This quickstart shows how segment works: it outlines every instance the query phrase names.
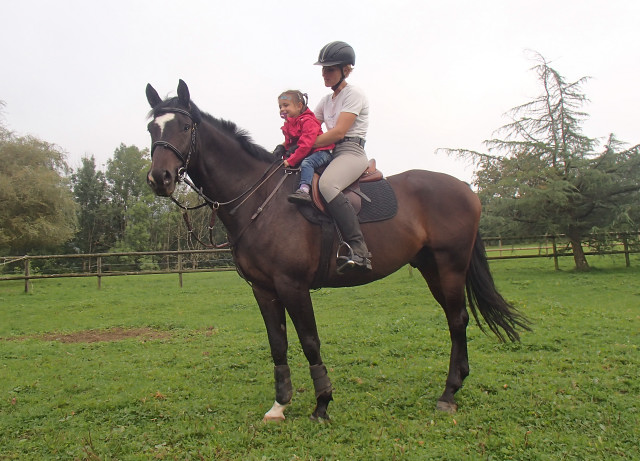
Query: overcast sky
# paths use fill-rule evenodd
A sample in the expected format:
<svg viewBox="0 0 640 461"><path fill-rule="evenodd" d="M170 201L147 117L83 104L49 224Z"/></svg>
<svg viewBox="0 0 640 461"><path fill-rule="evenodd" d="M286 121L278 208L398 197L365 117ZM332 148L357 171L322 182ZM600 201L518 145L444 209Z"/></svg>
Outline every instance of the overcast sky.
<svg viewBox="0 0 640 461"><path fill-rule="evenodd" d="M197 105L214 116L231 120L250 132L256 142L271 150L282 140L276 96L285 89L299 89L309 94L312 109L326 91L319 67L313 66L321 46L336 39L350 43L356 51L356 66L349 82L363 88L370 100L371 110L367 152L387 175L414 168L446 172L468 181L473 170L464 162L433 151L443 147L483 150L482 142L507 121L502 115L513 107L529 101L541 93L533 71L532 50L541 54L569 81L592 76L583 89L590 101L584 110L591 115L583 130L589 137L604 138L612 131L626 143L640 143L640 42L638 35L640 0L489 0L479 1L375 0L303 2L260 0L242 1L152 0L67 1L24 0L2 2L0 99L6 103L1 123L19 135L34 135L65 150L70 165L77 169L83 156L94 156L101 167L120 144L148 147L146 84L151 83L163 97L175 95L178 79L185 80Z"/></svg>

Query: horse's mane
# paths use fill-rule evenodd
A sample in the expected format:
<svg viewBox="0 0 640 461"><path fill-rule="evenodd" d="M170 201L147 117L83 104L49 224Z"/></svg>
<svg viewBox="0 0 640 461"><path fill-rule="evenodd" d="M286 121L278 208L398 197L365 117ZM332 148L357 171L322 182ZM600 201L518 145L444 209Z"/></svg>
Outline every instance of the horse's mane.
<svg viewBox="0 0 640 461"><path fill-rule="evenodd" d="M268 151L254 142L249 133L245 130L239 127L232 121L216 118L209 114L200 110L191 100L189 110L195 123L200 123L204 120L211 124L220 131L236 140L246 152L255 158L263 161L270 162L274 162L274 156ZM161 115L171 108L181 108L177 97L166 99L156 106L149 112L148 117L155 117Z"/></svg>

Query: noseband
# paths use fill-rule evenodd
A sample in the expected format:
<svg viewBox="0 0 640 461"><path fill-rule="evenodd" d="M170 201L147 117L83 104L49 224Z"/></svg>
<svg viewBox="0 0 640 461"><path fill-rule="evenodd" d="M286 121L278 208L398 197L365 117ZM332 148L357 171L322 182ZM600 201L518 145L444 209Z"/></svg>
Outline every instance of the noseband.
<svg viewBox="0 0 640 461"><path fill-rule="evenodd" d="M151 157L153 160L153 153L157 147L163 147L172 151L178 158L182 162L182 166L178 170L178 180L183 180L185 176L192 153L196 150L196 140L197 124L194 120L192 115L187 111L177 108L168 108L161 111L164 113L178 113L187 116L192 121L191 136L191 141L188 153L187 153L186 158L180 150L170 143L166 141L157 141L152 144L151 149Z"/></svg>

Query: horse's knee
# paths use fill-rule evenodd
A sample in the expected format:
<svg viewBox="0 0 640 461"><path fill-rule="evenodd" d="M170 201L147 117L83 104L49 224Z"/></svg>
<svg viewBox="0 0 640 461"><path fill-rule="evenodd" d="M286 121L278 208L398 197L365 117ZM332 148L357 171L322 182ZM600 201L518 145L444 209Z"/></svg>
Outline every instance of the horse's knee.
<svg viewBox="0 0 640 461"><path fill-rule="evenodd" d="M308 336L300 338L300 343L304 353L309 363L317 363L321 362L320 355L320 343L319 338L312 336Z"/></svg>

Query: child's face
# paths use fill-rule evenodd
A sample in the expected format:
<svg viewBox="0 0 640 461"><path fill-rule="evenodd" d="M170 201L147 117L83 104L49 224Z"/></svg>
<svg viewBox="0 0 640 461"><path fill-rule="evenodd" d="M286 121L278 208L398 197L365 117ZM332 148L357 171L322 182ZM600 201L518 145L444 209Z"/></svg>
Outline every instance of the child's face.
<svg viewBox="0 0 640 461"><path fill-rule="evenodd" d="M280 112L281 117L285 118L286 117L292 118L296 117L301 114L303 106L302 102L294 103L290 97L287 97L288 99L279 98L278 101Z"/></svg>

